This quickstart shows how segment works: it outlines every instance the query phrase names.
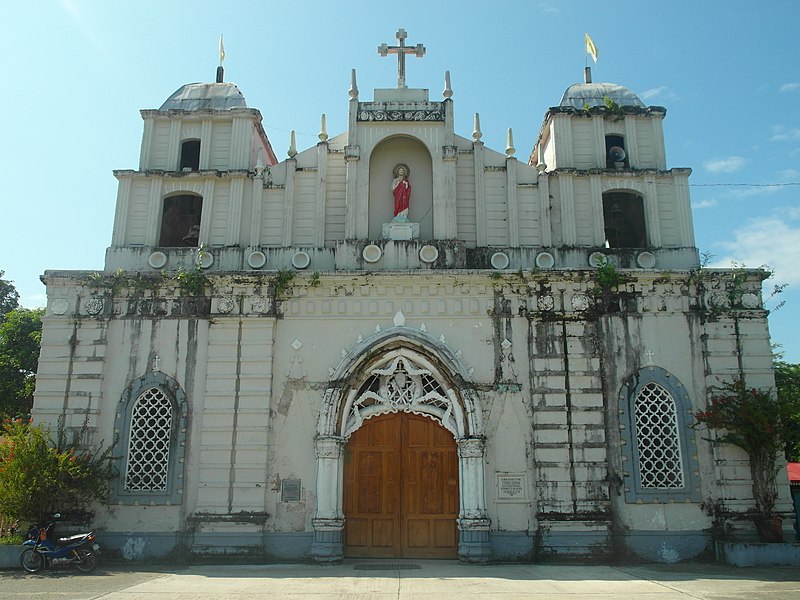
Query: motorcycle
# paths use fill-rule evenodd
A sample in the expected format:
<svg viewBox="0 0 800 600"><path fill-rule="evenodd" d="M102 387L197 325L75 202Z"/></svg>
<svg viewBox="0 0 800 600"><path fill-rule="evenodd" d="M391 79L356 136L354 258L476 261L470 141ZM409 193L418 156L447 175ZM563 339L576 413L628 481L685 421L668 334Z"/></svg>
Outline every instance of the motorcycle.
<svg viewBox="0 0 800 600"><path fill-rule="evenodd" d="M28 530L23 546L28 546L22 553L20 557L21 566L28 572L36 573L47 567L73 564L81 573L89 573L95 570L98 563L99 545L95 542L96 538L94 532L87 532L63 538L55 538L54 533L56 524L55 520L60 518L60 514L56 514L53 521L46 527L42 528L34 524Z"/></svg>

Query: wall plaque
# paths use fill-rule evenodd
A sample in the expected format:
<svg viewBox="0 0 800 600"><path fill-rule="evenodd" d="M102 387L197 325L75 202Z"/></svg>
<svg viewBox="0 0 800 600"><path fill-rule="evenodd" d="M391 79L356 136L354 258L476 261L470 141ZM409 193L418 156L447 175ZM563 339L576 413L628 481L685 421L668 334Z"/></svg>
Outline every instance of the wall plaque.
<svg viewBox="0 0 800 600"><path fill-rule="evenodd" d="M497 497L498 501L509 502L523 502L527 501L526 478L524 473L497 473L497 489L498 493Z"/></svg>
<svg viewBox="0 0 800 600"><path fill-rule="evenodd" d="M283 479L281 485L281 502L299 502L301 498L301 479Z"/></svg>

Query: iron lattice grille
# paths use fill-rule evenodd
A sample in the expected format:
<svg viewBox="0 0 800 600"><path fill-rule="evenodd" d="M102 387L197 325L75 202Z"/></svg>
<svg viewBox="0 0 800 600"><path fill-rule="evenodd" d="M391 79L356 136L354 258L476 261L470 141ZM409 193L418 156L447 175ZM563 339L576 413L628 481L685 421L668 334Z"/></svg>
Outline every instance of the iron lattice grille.
<svg viewBox="0 0 800 600"><path fill-rule="evenodd" d="M636 397L634 411L639 472L642 489L676 489L684 487L684 477L675 400L667 390L658 384L652 382L645 385Z"/></svg>
<svg viewBox="0 0 800 600"><path fill-rule="evenodd" d="M168 397L159 388L152 388L145 391L136 401L132 410L125 483L125 489L129 491L153 491L166 490L172 422L172 405Z"/></svg>

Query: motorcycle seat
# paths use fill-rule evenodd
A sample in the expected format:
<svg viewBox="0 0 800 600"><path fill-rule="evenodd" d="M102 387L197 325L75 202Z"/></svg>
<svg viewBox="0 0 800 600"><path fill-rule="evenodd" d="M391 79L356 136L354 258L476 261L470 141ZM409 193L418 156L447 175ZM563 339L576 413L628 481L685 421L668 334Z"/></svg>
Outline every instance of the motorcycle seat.
<svg viewBox="0 0 800 600"><path fill-rule="evenodd" d="M71 536L58 539L56 543L59 546L64 546L79 541L87 535L86 533L81 533L83 534L78 534Z"/></svg>

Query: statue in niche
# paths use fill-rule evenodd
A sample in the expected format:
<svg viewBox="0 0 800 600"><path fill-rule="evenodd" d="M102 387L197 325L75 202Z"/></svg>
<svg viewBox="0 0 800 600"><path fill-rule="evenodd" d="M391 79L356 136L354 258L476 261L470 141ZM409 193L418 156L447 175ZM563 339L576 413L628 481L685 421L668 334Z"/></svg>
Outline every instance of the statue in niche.
<svg viewBox="0 0 800 600"><path fill-rule="evenodd" d="M407 221L410 201L411 187L409 180L410 170L406 164L402 163L398 163L393 170L394 177L391 187L394 198L394 221Z"/></svg>

